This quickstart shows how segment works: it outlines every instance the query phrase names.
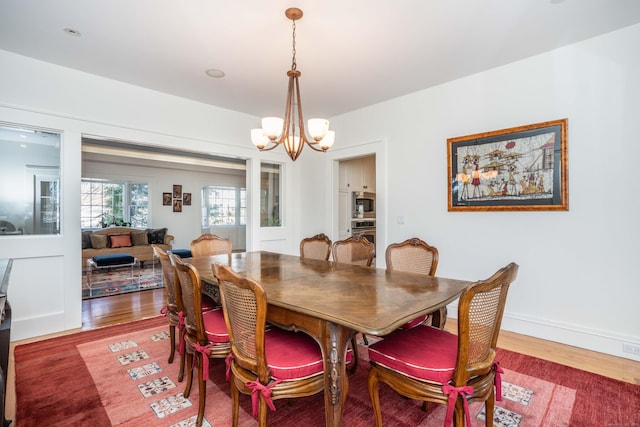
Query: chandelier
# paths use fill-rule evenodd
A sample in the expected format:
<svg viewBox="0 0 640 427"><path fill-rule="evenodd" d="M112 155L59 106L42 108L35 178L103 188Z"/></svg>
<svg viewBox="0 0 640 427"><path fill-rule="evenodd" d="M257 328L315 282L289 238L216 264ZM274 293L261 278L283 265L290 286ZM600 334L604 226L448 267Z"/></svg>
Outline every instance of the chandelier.
<svg viewBox="0 0 640 427"><path fill-rule="evenodd" d="M276 117L266 117L262 119L262 129L252 129L251 136L253 144L261 151L268 151L282 145L290 158L294 161L299 157L305 144L317 151L325 152L334 144L335 133L329 130L329 121L321 118L316 118L308 120L308 129L310 138L306 135L300 98L299 79L301 72L297 70L296 57L296 46L295 39L296 21L302 18L303 14L302 10L297 8L288 8L285 12L286 17L292 20L293 24L292 41L293 39L292 62L291 69L287 73L289 80L284 119Z"/></svg>

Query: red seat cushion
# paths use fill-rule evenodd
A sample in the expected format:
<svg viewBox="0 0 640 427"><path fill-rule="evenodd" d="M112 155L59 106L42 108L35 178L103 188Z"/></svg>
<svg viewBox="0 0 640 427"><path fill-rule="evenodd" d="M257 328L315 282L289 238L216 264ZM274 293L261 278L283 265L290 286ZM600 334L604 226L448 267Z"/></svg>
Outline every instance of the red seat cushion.
<svg viewBox="0 0 640 427"><path fill-rule="evenodd" d="M445 384L451 380L455 369L457 355L458 339L456 335L430 326L418 326L411 329L399 331L387 337L383 340L369 346L368 351L370 360L411 377L420 380L425 380Z"/></svg>
<svg viewBox="0 0 640 427"><path fill-rule="evenodd" d="M304 333L298 333L287 331L277 328L272 328L265 333L265 355L272 377L282 380L296 379L310 376L319 373L323 371L323 360L320 347L310 336Z"/></svg>
<svg viewBox="0 0 640 427"><path fill-rule="evenodd" d="M230 342L222 309L215 309L203 313L204 326L207 337L210 342L216 344Z"/></svg>
<svg viewBox="0 0 640 427"><path fill-rule="evenodd" d="M201 305L203 313L209 311L219 308L218 306L212 298L207 295L203 294L202 297L201 301Z"/></svg>
<svg viewBox="0 0 640 427"><path fill-rule="evenodd" d="M415 327L425 322L429 316L428 314L419 317L408 322L400 327L400 329L410 329Z"/></svg>
<svg viewBox="0 0 640 427"><path fill-rule="evenodd" d="M298 333L287 331L275 327L271 327L265 334L265 355L270 371L272 377L281 380L299 379L323 372L323 360L321 350L318 343L308 335L304 333ZM347 353L347 363L352 361L352 352L350 348Z"/></svg>

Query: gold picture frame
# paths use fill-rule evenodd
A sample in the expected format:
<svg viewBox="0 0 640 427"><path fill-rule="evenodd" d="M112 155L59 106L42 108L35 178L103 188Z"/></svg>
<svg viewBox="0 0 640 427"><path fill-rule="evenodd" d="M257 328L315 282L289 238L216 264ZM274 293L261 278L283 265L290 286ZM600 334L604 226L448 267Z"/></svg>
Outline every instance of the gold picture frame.
<svg viewBox="0 0 640 427"><path fill-rule="evenodd" d="M448 211L509 211L568 210L568 177L567 134L568 118L447 139L448 177Z"/></svg>

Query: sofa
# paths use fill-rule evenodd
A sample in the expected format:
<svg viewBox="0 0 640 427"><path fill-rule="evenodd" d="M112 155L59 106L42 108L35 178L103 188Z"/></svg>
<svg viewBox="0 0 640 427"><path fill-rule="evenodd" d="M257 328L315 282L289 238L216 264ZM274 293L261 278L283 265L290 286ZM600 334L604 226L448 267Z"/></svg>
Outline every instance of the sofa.
<svg viewBox="0 0 640 427"><path fill-rule="evenodd" d="M167 228L149 229L139 229L127 227L119 227L115 226L94 230L86 230L82 231L82 268L85 268L88 260L98 255L119 254L127 253L137 258L141 266L146 261L154 261L154 256L151 244L155 244L166 251L172 249L171 243L175 237L167 233Z"/></svg>

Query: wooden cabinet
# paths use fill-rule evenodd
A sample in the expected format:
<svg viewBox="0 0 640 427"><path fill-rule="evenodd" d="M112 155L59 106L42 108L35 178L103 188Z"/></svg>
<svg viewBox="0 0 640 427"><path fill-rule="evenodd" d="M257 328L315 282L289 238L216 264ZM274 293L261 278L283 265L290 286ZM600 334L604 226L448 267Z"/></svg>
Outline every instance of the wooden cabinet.
<svg viewBox="0 0 640 427"><path fill-rule="evenodd" d="M375 155L365 157L348 160L340 162L339 171L339 189L343 191L357 191L376 192L376 184Z"/></svg>
<svg viewBox="0 0 640 427"><path fill-rule="evenodd" d="M368 156L361 159L362 191L365 191L375 193L376 191L376 173L375 156Z"/></svg>
<svg viewBox="0 0 640 427"><path fill-rule="evenodd" d="M339 240L345 239L351 236L351 194L349 191L339 190Z"/></svg>

